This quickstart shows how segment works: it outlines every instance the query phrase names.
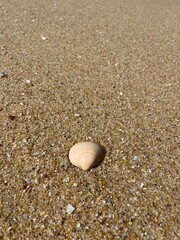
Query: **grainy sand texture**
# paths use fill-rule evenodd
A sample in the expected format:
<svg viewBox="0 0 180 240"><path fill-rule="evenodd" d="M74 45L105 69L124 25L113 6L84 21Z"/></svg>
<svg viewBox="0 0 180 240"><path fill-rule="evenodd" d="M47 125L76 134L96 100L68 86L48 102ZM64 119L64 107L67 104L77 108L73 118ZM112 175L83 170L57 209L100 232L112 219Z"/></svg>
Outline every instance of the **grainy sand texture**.
<svg viewBox="0 0 180 240"><path fill-rule="evenodd" d="M21 0L0 0L0 70L8 75L0 78L0 239L5 240L67 240L124 240L141 240L145 239L156 240L180 240L180 206L178 145L179 137L180 47L180 0ZM69 149L76 143L86 140L100 142L106 149L107 153L105 159L98 167L88 171L84 171L72 165L68 158Z"/></svg>

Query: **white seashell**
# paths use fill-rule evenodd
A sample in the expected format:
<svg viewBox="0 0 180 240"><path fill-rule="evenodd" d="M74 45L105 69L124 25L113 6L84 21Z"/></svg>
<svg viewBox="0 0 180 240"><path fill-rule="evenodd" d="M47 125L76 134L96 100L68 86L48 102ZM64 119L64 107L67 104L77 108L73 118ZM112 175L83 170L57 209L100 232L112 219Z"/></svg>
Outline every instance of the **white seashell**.
<svg viewBox="0 0 180 240"><path fill-rule="evenodd" d="M72 164L84 170L89 170L94 167L96 166L104 159L106 152L105 148L101 145L96 143L90 142L86 141L88 142L81 142L76 144L70 149L69 154L69 159Z"/></svg>

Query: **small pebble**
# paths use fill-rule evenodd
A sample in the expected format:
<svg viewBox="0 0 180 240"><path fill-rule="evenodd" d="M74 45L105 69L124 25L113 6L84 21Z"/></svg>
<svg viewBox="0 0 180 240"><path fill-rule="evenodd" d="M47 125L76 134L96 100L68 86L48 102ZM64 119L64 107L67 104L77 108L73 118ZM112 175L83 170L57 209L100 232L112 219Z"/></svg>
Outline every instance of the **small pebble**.
<svg viewBox="0 0 180 240"><path fill-rule="evenodd" d="M0 78L6 77L7 74L5 72L1 71L0 72Z"/></svg>
<svg viewBox="0 0 180 240"><path fill-rule="evenodd" d="M82 225L80 223L77 223L77 228L78 228Z"/></svg>
<svg viewBox="0 0 180 240"><path fill-rule="evenodd" d="M72 212L76 209L70 204L68 204L67 207L67 213L69 214L74 213Z"/></svg>

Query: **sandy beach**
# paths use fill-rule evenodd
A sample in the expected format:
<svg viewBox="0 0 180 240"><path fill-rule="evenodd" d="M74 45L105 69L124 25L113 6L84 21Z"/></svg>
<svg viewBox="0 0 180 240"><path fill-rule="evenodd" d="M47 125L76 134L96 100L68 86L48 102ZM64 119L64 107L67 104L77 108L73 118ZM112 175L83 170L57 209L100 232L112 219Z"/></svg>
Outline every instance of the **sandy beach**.
<svg viewBox="0 0 180 240"><path fill-rule="evenodd" d="M78 240L176 240L180 239L180 231L179 148L179 132L180 48L180 0L174 0L75 0L30 0L0 0L0 71L7 74L0 78L0 240L43 240L47 239ZM68 158L69 149L76 143L86 140L100 142L106 149L107 153L103 162L97 167L89 171L84 171L72 165ZM68 204L76 209L70 214L66 213Z"/></svg>

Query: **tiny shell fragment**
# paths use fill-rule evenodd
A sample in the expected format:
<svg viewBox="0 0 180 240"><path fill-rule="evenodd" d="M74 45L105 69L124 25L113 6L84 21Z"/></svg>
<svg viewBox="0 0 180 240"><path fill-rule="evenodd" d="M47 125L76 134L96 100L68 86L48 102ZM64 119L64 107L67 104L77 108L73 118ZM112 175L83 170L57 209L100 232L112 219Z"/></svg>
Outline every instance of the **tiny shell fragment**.
<svg viewBox="0 0 180 240"><path fill-rule="evenodd" d="M86 141L88 142L81 142L76 144L70 149L69 154L69 159L73 165L74 165L84 170L89 170L94 167L98 165L104 159L106 152L105 148L101 145L96 143L90 142Z"/></svg>
<svg viewBox="0 0 180 240"><path fill-rule="evenodd" d="M41 36L41 38L43 41L48 39L46 38L48 37L43 36Z"/></svg>
<svg viewBox="0 0 180 240"><path fill-rule="evenodd" d="M138 156L134 156L133 159L135 161L139 159L139 157Z"/></svg>
<svg viewBox="0 0 180 240"><path fill-rule="evenodd" d="M1 71L0 72L0 78L6 77L7 74L5 72Z"/></svg>
<svg viewBox="0 0 180 240"><path fill-rule="evenodd" d="M70 214L76 209L70 204L68 204L67 207L67 213Z"/></svg>
<svg viewBox="0 0 180 240"><path fill-rule="evenodd" d="M77 117L81 117L81 114L79 113L75 113L74 116Z"/></svg>

